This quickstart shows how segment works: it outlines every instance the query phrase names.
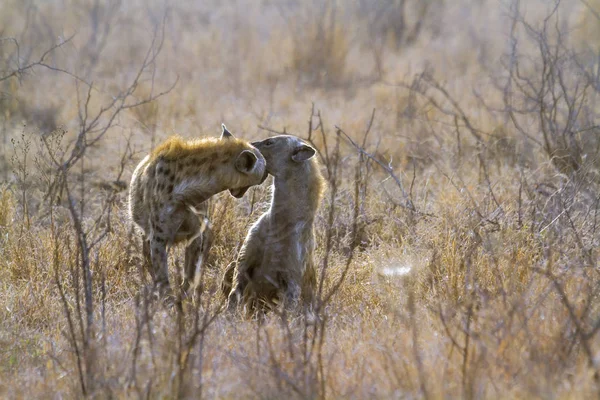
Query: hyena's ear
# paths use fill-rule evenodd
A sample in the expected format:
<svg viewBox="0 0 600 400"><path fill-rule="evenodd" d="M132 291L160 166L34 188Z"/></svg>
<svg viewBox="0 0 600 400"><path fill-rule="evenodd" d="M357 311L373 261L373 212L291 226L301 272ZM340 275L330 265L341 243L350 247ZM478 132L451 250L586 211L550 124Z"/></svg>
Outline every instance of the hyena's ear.
<svg viewBox="0 0 600 400"><path fill-rule="evenodd" d="M221 139L226 138L232 138L233 136L231 132L229 131L228 130L224 124L222 124L222 132Z"/></svg>
<svg viewBox="0 0 600 400"><path fill-rule="evenodd" d="M312 147L308 145L304 144L302 144L294 149L292 156L292 160L296 162L303 162L311 158L316 154L316 150Z"/></svg>

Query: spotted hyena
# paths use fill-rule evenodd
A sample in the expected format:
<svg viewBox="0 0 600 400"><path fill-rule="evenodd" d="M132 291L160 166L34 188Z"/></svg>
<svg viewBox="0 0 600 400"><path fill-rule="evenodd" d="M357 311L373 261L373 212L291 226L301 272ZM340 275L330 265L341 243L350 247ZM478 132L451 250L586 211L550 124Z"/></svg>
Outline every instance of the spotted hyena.
<svg viewBox="0 0 600 400"><path fill-rule="evenodd" d="M315 243L313 223L325 188L325 182L320 172L315 149L294 136L281 135L258 142L252 143L263 155L267 164L267 172L273 176L272 199L270 209L262 215L249 231L236 262L230 265L224 275L222 289L228 296L228 308L233 309L239 302L254 304L258 301L270 303L274 300L283 303L290 308L295 307L302 296L305 304L312 304L316 282L316 273L313 258Z"/></svg>
<svg viewBox="0 0 600 400"><path fill-rule="evenodd" d="M177 136L173 136L161 144L149 155L142 160L133 173L129 196L129 211L131 219L142 230L144 258L155 283L161 293L169 290L167 248L178 243L185 244L184 288L194 281L196 270L200 268L211 244L207 229L206 202L211 196L228 189L232 195L241 198L249 187L260 183L266 175L264 158L259 151L247 142L236 138L223 125L221 138L206 138L187 141Z"/></svg>

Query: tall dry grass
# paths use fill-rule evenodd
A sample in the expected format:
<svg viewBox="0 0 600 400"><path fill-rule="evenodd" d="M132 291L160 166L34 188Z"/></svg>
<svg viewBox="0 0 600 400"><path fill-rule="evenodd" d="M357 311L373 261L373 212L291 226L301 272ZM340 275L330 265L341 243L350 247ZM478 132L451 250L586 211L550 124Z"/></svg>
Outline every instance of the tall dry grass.
<svg viewBox="0 0 600 400"><path fill-rule="evenodd" d="M173 398L591 398L600 394L598 355L600 320L598 261L600 200L598 102L600 83L597 32L600 26L600 2L509 2L357 1L201 2L166 5L162 2L77 0L40 2L4 0L0 17L0 364L0 396L10 398ZM214 245L195 294L179 294L177 307L166 307L152 297L149 278L142 269L140 245L126 214L126 186L135 165L158 142L174 132L187 137L217 134L221 121L248 141L279 132L293 133L311 142L318 150L328 190L316 221L320 286L315 318L276 311L260 318L221 312L220 275L236 254L250 224L269 206L268 182L251 190L239 201L224 193L211 200ZM182 266L182 249L174 248L172 275Z"/></svg>

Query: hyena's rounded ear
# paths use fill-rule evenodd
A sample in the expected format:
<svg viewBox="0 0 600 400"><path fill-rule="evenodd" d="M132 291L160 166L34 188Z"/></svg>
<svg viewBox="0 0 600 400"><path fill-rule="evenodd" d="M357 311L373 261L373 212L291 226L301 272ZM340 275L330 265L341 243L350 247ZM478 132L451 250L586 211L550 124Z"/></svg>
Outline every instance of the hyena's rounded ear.
<svg viewBox="0 0 600 400"><path fill-rule="evenodd" d="M304 144L302 144L294 149L292 156L292 160L296 162L303 162L311 158L316 154L316 150L312 147L308 145Z"/></svg>
<svg viewBox="0 0 600 400"><path fill-rule="evenodd" d="M249 174L253 172L255 166L258 160L258 159L254 153L248 150L244 150L239 154L234 163L236 170L245 174Z"/></svg>
<svg viewBox="0 0 600 400"><path fill-rule="evenodd" d="M224 124L222 124L222 132L221 139L226 138L232 138L233 136L231 132L229 131L228 130Z"/></svg>

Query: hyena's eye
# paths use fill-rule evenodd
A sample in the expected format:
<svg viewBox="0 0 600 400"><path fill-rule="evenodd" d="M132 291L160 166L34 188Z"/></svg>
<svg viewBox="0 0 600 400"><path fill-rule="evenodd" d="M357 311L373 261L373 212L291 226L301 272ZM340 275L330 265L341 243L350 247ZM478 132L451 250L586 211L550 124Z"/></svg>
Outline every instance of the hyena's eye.
<svg viewBox="0 0 600 400"><path fill-rule="evenodd" d="M274 140L270 139L267 139L264 143L264 145L268 147L269 146L273 145L274 144Z"/></svg>

